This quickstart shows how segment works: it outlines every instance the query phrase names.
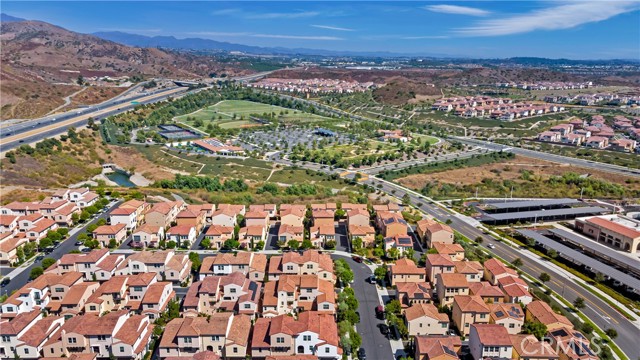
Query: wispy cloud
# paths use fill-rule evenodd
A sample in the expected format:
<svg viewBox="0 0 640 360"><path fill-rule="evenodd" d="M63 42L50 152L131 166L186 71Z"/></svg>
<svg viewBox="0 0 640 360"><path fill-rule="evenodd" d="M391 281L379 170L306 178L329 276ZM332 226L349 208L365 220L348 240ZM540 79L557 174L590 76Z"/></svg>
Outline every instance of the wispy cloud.
<svg viewBox="0 0 640 360"><path fill-rule="evenodd" d="M242 10L238 8L228 8L226 9L222 9L213 11L212 14L213 15L228 15L238 13Z"/></svg>
<svg viewBox="0 0 640 360"><path fill-rule="evenodd" d="M324 25L309 25L312 27L323 29L333 30L338 31L345 31L349 32L354 31L356 30L348 28L334 26Z"/></svg>
<svg viewBox="0 0 640 360"><path fill-rule="evenodd" d="M262 38L284 39L303 40L326 41L335 41L344 40L344 38L329 36L316 36L294 35L268 34L250 34L249 36L253 37Z"/></svg>
<svg viewBox="0 0 640 360"><path fill-rule="evenodd" d="M400 39L408 40L412 40L431 39L447 39L450 37L448 36L439 35L437 36L431 35L427 35L425 36L410 36L400 37Z"/></svg>
<svg viewBox="0 0 640 360"><path fill-rule="evenodd" d="M449 14L453 14L473 16L488 16L491 12L482 9L470 7L454 5L442 5L435 5L425 6L424 9L433 12Z"/></svg>
<svg viewBox="0 0 640 360"><path fill-rule="evenodd" d="M250 14L244 17L250 19L288 19L305 18L318 16L321 13L314 11L302 11L298 12L280 12L264 13L260 13Z"/></svg>
<svg viewBox="0 0 640 360"><path fill-rule="evenodd" d="M588 2L572 2L561 5L538 10L525 14L519 14L508 17L480 21L476 25L456 30L457 34L465 36L498 36L525 33L540 30L556 30L573 28L583 24L602 21L618 15L640 9L640 2L634 1L610 1L604 2L590 1Z"/></svg>

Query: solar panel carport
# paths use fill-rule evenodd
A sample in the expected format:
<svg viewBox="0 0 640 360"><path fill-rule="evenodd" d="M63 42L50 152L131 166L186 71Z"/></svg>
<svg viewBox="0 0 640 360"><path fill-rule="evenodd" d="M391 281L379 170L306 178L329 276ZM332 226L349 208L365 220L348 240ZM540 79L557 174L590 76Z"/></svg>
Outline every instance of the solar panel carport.
<svg viewBox="0 0 640 360"><path fill-rule="evenodd" d="M544 247L551 248L557 251L559 255L573 262L590 267L594 271L619 281L627 286L640 291L640 279L635 278L599 261L588 256L578 251L574 250L532 230L525 230L516 230L521 234L526 237L534 240L544 246Z"/></svg>
<svg viewBox="0 0 640 360"><path fill-rule="evenodd" d="M497 202L487 203L485 211L493 213L503 213L513 211L526 211L557 208L568 207L581 203L579 200L567 198L560 199L549 199L535 200L517 201Z"/></svg>
<svg viewBox="0 0 640 360"><path fill-rule="evenodd" d="M567 230L555 228L556 229L550 229L549 232L562 239L572 244L581 248L586 252L590 253L606 262L622 268L640 277L640 260L621 253L593 240L586 238Z"/></svg>
<svg viewBox="0 0 640 360"><path fill-rule="evenodd" d="M608 212L608 210L601 207L586 206L588 207L580 207L560 209L541 210L531 211L515 212L492 214L485 214L481 219L481 221L495 225L500 224L506 224L519 221L523 222L553 220L557 220L572 219L579 216L599 215Z"/></svg>

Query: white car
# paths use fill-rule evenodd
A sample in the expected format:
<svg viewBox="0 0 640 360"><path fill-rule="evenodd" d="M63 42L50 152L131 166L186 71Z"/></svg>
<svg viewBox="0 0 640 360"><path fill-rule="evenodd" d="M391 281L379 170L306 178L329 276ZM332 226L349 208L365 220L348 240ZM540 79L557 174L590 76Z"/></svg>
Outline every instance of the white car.
<svg viewBox="0 0 640 360"><path fill-rule="evenodd" d="M487 247L491 249L495 249L495 245L492 243L488 244Z"/></svg>

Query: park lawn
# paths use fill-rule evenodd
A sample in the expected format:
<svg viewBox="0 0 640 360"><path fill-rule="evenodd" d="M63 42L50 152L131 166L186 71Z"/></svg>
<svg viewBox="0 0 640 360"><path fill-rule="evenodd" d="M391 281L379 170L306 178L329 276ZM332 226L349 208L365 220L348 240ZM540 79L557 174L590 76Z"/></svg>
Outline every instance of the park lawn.
<svg viewBox="0 0 640 360"><path fill-rule="evenodd" d="M240 178L253 181L263 181L267 179L271 171L271 164L264 161L250 158L244 159L236 159L230 158L199 155L190 155L167 150L157 146L135 146L145 157L155 164L184 173L235 178Z"/></svg>
<svg viewBox="0 0 640 360"><path fill-rule="evenodd" d="M412 133L411 136L417 139L420 138L422 141L423 142L427 141L428 142L432 145L438 143L439 139L435 137L427 135Z"/></svg>
<svg viewBox="0 0 640 360"><path fill-rule="evenodd" d="M175 118L176 121L185 123L194 126L194 120L201 120L205 123L199 128L204 129L210 121L216 123L222 128L241 128L260 125L259 123L251 121L250 118L254 114L260 116L265 113L269 114L274 113L279 116L280 121L291 123L312 122L326 121L328 118L322 116L301 112L300 111L272 105L242 100L224 100L214 105L201 109L189 114L179 116Z"/></svg>

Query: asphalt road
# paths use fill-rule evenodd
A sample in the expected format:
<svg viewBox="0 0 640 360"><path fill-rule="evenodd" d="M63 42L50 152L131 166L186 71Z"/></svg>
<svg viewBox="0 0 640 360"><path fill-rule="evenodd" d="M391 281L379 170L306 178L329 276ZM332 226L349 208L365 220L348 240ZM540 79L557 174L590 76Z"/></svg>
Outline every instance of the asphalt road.
<svg viewBox="0 0 640 360"><path fill-rule="evenodd" d="M538 277L540 273L545 272L551 276L551 280L546 285L571 303L578 297L584 298L587 306L581 311L601 329L613 328L617 330L618 336L614 342L631 358L638 354L638 336L640 329L621 314L611 307L605 302L578 284L568 281L564 275L545 265L543 260L535 261L523 255L524 250L519 249L500 242L464 221L456 216L452 215L435 205L429 203L423 198L408 192L411 201L414 205L421 204L420 209L441 221L451 220L450 226L470 239L474 239L479 236L484 239L482 247L485 251L492 253L508 261L519 258L523 261L523 265L520 269L534 278ZM383 191L389 193L395 189L395 196L401 198L405 193L403 188L389 183L376 181L376 185L380 183ZM490 249L485 246L492 242L496 248Z"/></svg>
<svg viewBox="0 0 640 360"><path fill-rule="evenodd" d="M75 245L78 235L84 232L84 229L89 225L95 223L102 218L106 219L111 211L123 201L119 201L114 203L109 209L110 210L101 213L92 220L84 225L82 230L77 232L64 241L49 254L43 254L45 258L53 258L57 260L61 258L64 255L75 249L79 249L79 247ZM19 274L13 277L8 285L0 290L3 296L4 294L10 295L14 290L18 290L28 282L31 269L38 266L41 266L42 261L35 261Z"/></svg>
<svg viewBox="0 0 640 360"><path fill-rule="evenodd" d="M364 348L368 360L387 360L395 358L389 341L380 331L378 325L385 322L376 318L375 309L378 305L381 305L376 286L367 282L367 278L369 278L372 273L369 267L362 263L356 263L352 258L333 254L330 256L334 259L345 259L353 271L354 275L354 282L350 285L354 290L359 302L358 311L360 315L360 323L355 327L362 338L362 348Z"/></svg>
<svg viewBox="0 0 640 360"><path fill-rule="evenodd" d="M91 116L95 120L99 120L131 109L138 105L131 104L131 99L121 100L115 103L123 102L118 108L118 104L102 105L91 110L80 113L76 111L71 114L56 118L53 122L49 119L40 121L40 124L34 125L26 129L21 129L16 133L11 132L9 128L4 129L0 132L2 141L0 151L4 152L18 147L23 144L27 144L35 142L64 133L71 127L85 126ZM169 97L174 97L180 93L181 88L172 88L170 89L163 89L161 93L150 95L145 95L139 98L139 104L147 104L165 100ZM184 87L184 92L188 89ZM72 120L77 118L77 121Z"/></svg>
<svg viewBox="0 0 640 360"><path fill-rule="evenodd" d="M491 142L473 139L458 137L454 137L454 139L466 144L482 146L494 150L498 151L506 149L514 154L564 164L568 164L576 166L618 174L627 176L638 177L640 178L640 169L634 169L616 165L609 164L582 159L558 155L515 147L508 146Z"/></svg>
<svg viewBox="0 0 640 360"><path fill-rule="evenodd" d="M619 336L614 340L621 350L631 358L638 355L638 335L640 331L637 326L598 297L585 289L578 284L567 281L564 275L545 266L543 260L536 261L524 256L523 250L511 247L498 241L460 218L451 214L436 205L430 203L423 197L407 191L401 186L374 178L369 178L365 183L381 190L398 198L402 198L406 192L412 203L424 212L443 222L451 220L450 226L468 238L474 239L479 236L484 239L482 247L485 251L492 253L508 261L520 257L524 263L520 269L534 278L538 277L541 272L547 272L553 279L545 285L572 303L578 296L584 298L587 306L581 311L599 327L604 330L610 328L617 330ZM298 162L297 166L327 173L338 173L344 171L343 169L330 169L314 163L302 163ZM485 248L488 243L494 243L495 249ZM284 159L279 162L289 165L292 164Z"/></svg>

